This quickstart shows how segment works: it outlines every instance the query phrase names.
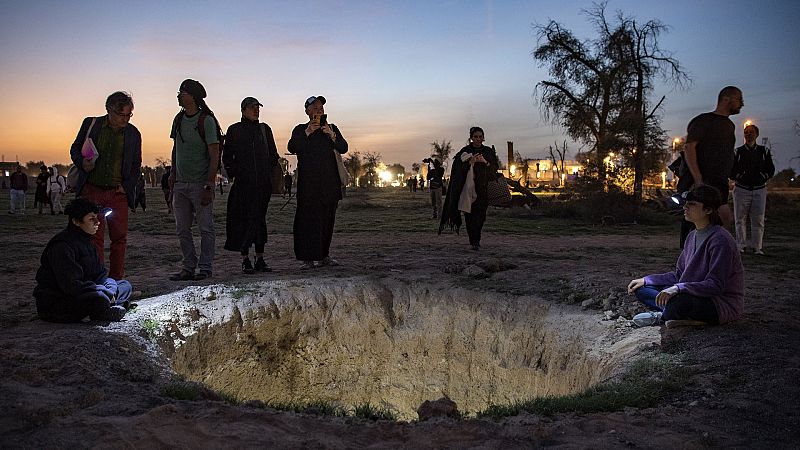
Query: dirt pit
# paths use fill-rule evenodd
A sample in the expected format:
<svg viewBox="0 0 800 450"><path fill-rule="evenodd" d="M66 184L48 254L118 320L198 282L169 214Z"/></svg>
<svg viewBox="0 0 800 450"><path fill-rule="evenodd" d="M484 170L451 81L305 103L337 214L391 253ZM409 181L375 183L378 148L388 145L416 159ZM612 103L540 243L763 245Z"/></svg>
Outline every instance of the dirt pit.
<svg viewBox="0 0 800 450"><path fill-rule="evenodd" d="M446 396L455 401L461 413L474 413L493 404L507 404L535 397L579 392L616 374L638 349L659 341L656 329L618 335L611 323L571 307L549 304L534 297L503 295L428 284L408 284L386 278L326 278L313 281L282 281L251 284L195 287L142 302L125 326L157 343L176 373L242 401L260 400L271 406L323 402L350 410L367 404L391 412L401 420L416 420L416 409L425 401Z"/></svg>

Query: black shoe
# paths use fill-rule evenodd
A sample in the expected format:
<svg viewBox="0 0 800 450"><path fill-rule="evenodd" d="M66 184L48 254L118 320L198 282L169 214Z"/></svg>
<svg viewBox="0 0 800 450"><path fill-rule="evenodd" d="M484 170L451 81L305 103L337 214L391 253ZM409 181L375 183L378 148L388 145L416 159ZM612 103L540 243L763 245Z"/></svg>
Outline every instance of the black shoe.
<svg viewBox="0 0 800 450"><path fill-rule="evenodd" d="M255 270L249 258L250 257L247 257L243 259L242 264L242 273L247 274L254 274Z"/></svg>
<svg viewBox="0 0 800 450"><path fill-rule="evenodd" d="M212 273L208 271L201 271L194 276L194 280L199 281L207 279L212 277Z"/></svg>
<svg viewBox="0 0 800 450"><path fill-rule="evenodd" d="M102 313L99 317L92 317L93 320L113 322L117 322L122 320L127 311L123 306L119 305L114 305L107 310Z"/></svg>
<svg viewBox="0 0 800 450"><path fill-rule="evenodd" d="M196 279L194 273L185 269L182 269L179 273L169 277L169 280L174 281L188 281Z"/></svg>
<svg viewBox="0 0 800 450"><path fill-rule="evenodd" d="M263 258L264 257L259 257L256 259L255 266L255 270L259 272L271 272L272 270L266 263Z"/></svg>

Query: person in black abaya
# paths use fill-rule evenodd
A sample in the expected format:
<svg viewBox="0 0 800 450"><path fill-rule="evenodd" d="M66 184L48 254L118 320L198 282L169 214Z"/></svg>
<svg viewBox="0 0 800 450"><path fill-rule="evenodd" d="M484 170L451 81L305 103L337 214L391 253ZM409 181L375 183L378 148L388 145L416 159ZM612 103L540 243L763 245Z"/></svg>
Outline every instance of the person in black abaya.
<svg viewBox="0 0 800 450"><path fill-rule="evenodd" d="M293 229L295 254L297 259L302 261L301 270L328 265L338 265L337 261L331 258L329 254L338 202L342 199L342 185L334 152L347 153L348 145L336 126L325 121L324 110L325 98L321 96L311 96L305 102L305 111L310 120L294 127L288 146L289 152L298 156L296 188L297 207Z"/></svg>
<svg viewBox="0 0 800 450"><path fill-rule="evenodd" d="M229 127L226 134L226 142L222 160L227 173L233 184L228 197L225 250L241 252L242 258L242 272L248 274L272 271L264 260L264 250L267 238L266 214L272 191L272 170L278 163L278 154L271 128L265 123L259 123L260 102L252 97L247 97L241 103L242 117L241 121ZM255 266L249 259L249 248L255 246Z"/></svg>
<svg viewBox="0 0 800 450"><path fill-rule="evenodd" d="M479 127L471 127L469 143L455 155L452 165L450 180L440 222L439 235L446 226L459 232L461 225L461 212L464 211L464 218L471 247L475 251L480 250L481 232L486 216L488 206L487 195L487 183L496 177L499 163L495 150L484 145L484 131ZM473 184L467 181L474 181L474 192L465 201L461 198L466 185L469 190ZM467 180L471 172L473 178Z"/></svg>

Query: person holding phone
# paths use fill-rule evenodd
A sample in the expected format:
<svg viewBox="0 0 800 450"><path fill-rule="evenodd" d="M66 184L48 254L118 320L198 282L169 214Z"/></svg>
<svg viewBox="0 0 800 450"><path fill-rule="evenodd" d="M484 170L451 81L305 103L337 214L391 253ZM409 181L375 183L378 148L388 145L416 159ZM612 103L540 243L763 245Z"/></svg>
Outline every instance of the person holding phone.
<svg viewBox="0 0 800 450"><path fill-rule="evenodd" d="M495 150L484 145L484 130L479 127L471 127L470 132L469 145L465 146L455 155L452 165L450 183L441 216L439 235L446 226L459 231L461 224L461 214L463 210L469 240L472 250L479 251L482 227L485 221L488 206L487 189L488 181L494 177L499 167L499 163Z"/></svg>
<svg viewBox="0 0 800 450"><path fill-rule="evenodd" d="M288 145L288 151L297 156L297 206L293 229L295 254L297 259L302 261L301 270L320 267L328 265L335 266L339 263L330 257L329 253L338 202L342 199L342 184L339 174L335 152L342 154L347 152L348 144L335 124L328 123L324 108L326 100L323 96L311 96L304 103L306 113L310 121L297 125L293 130Z"/></svg>

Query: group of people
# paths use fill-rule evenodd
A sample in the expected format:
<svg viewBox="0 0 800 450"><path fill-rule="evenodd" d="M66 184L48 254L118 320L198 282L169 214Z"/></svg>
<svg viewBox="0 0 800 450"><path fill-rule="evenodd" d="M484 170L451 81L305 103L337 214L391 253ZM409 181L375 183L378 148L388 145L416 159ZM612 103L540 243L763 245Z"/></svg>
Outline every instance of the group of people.
<svg viewBox="0 0 800 450"><path fill-rule="evenodd" d="M700 115L690 122L679 188L683 192L678 199L683 205L682 248L675 271L633 279L628 290L653 311L635 316L636 324L675 323L723 323L736 319L744 309L744 274L740 254L744 247L725 230L728 187L724 176L735 173L736 190L742 189L751 206L771 171L757 164L764 163L763 152L754 142L758 128L745 130L746 144L734 151L734 125L727 116L738 113L743 104L741 90L729 86L720 93L716 111ZM79 171L76 189L79 198L67 206L68 227L49 242L43 254L34 293L41 318L56 321L73 321L83 319L120 320L129 302L131 287L124 279L124 262L127 233L128 208L133 206L141 162L141 135L129 121L133 114L133 101L128 93L116 92L107 98L105 116L85 118L71 149L71 157ZM213 208L216 173L221 162L233 183L228 200L225 249L241 253L243 273L271 271L263 256L267 240L266 213L276 183L284 183L273 133L268 124L259 121L261 103L252 96L241 101L242 119L228 128L221 157L222 133L215 116L204 100L207 92L199 82L187 78L180 86L177 97L181 110L174 118L170 135L173 140L172 165L162 184L174 214L183 259L181 271L169 278L176 281L203 280L212 277L215 242ZM287 149L297 156L297 209L293 226L294 252L303 270L339 263L329 255L336 211L344 182L336 157L349 149L338 127L326 121L324 96L311 96L303 104L309 120L293 128ZM463 214L471 249L480 251L482 230L488 209L487 184L496 177L500 162L494 150L484 145L485 133L479 126L469 129L469 143L453 158L450 183L442 205L442 169L440 160L432 160L428 175L434 217L440 217L439 234L447 227L459 231ZM107 226L111 240L109 272L104 271L103 234ZM192 224L197 222L201 236L199 257L192 236ZM91 159L84 150L88 143L96 148ZM754 249L761 250L761 234L753 239ZM252 246L256 254L253 262L248 255Z"/></svg>
<svg viewBox="0 0 800 450"><path fill-rule="evenodd" d="M38 208L38 213L42 214L45 205L49 205L51 215L60 214L64 212L61 201L62 196L66 193L68 188L66 179L63 175L59 174L55 167L48 167L43 164L40 168L40 173L35 180L36 188L34 196L34 208ZM24 215L26 208L26 196L29 186L28 176L23 171L21 166L18 164L16 170L10 175L10 201L9 214L17 214Z"/></svg>
<svg viewBox="0 0 800 450"><path fill-rule="evenodd" d="M627 289L651 310L634 317L634 322L640 325L694 325L727 323L738 318L744 311L744 270L741 257L748 247L746 221L749 215L751 226L749 245L757 255L763 255L764 218L767 192L765 182L774 175L774 165L769 150L756 142L759 132L757 125L749 124L744 128L745 144L735 149L735 125L728 117L739 113L744 105L742 90L728 85L720 91L714 111L699 115L690 121L679 176L677 201L683 205L684 215L682 222L680 243L682 250L674 271L650 275L632 280ZM733 183L733 215L728 205L729 187ZM735 222L735 238L726 230Z"/></svg>
<svg viewBox="0 0 800 450"><path fill-rule="evenodd" d="M124 281L129 212L137 205L137 183L141 185L142 135L130 121L135 106L129 93L118 91L106 99L105 116L84 118L69 154L77 170L75 190L78 198L67 206L68 227L49 242L42 256L34 293L40 317L57 322L81 320L86 317L102 320L120 320L129 304L131 285ZM264 259L264 250L267 239L266 214L271 195L277 186L291 188L292 179L283 175L271 127L259 120L261 103L253 97L246 97L241 103L242 120L228 127L224 142L219 123L205 101L207 94L201 83L188 78L181 83L177 97L181 110L173 119L170 136L173 140L172 163L162 184L175 219L176 229L183 257L180 271L169 278L175 281L202 280L212 277L215 245L213 206L216 176L221 163L233 183L227 205L225 249L241 253L243 273L267 272L271 270ZM305 101L304 108L309 120L296 126L288 143L288 151L298 157L296 188L297 208L294 224L294 250L303 270L339 263L329 255L337 206L342 197L343 184L337 154L347 153L348 145L337 126L328 122L324 112L325 96L312 96ZM107 227L110 239L109 268L105 273L104 236ZM198 255L192 232L194 222L200 230L200 250ZM255 250L254 262L248 257L251 248Z"/></svg>

